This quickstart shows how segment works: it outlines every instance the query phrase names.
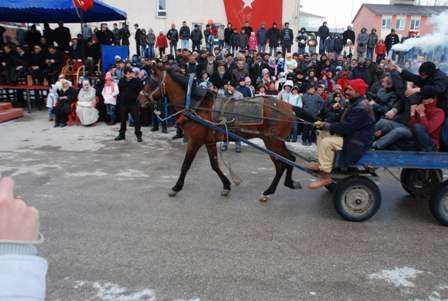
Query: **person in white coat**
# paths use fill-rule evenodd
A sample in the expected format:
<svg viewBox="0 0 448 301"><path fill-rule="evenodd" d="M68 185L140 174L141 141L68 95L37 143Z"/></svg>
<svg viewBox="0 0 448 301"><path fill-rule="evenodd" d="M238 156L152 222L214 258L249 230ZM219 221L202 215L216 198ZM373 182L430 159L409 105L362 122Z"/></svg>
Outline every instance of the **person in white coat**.
<svg viewBox="0 0 448 301"><path fill-rule="evenodd" d="M87 125L85 126L91 125L97 122L99 115L98 111L96 108L96 91L90 84L88 80L84 80L82 83L82 87L78 94L78 100L76 109L76 113L82 125Z"/></svg>
<svg viewBox="0 0 448 301"><path fill-rule="evenodd" d="M117 84L114 80L111 73L107 71L105 78L105 83L104 87L102 91L102 96L103 96L107 114L109 118L109 125L114 125L116 120L116 111L117 97L119 93L119 89Z"/></svg>
<svg viewBox="0 0 448 301"><path fill-rule="evenodd" d="M39 232L39 213L37 209L29 206L23 201L14 197L14 181L10 178L2 178L0 182L0 226L0 300L37 301L41 301L45 300L46 290L46 276L48 268L48 263L44 258L37 256L37 250L35 245L43 241L43 237Z"/></svg>

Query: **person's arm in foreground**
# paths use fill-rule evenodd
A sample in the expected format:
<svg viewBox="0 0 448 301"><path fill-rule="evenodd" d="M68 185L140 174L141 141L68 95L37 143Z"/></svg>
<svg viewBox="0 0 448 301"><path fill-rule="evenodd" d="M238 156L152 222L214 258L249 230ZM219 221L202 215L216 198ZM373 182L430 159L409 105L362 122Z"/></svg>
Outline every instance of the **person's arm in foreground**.
<svg viewBox="0 0 448 301"><path fill-rule="evenodd" d="M45 300L46 280L46 276L48 265L46 260L37 256L37 250L34 245L43 241L42 237L39 233L39 213L37 209L29 206L22 200L14 198L14 181L10 178L4 178L0 180L0 300Z"/></svg>

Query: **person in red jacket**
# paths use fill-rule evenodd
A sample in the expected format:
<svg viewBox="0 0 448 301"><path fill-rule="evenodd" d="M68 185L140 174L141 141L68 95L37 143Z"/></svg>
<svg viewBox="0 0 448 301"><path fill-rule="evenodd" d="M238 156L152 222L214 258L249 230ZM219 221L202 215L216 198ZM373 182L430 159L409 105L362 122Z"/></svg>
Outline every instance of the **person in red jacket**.
<svg viewBox="0 0 448 301"><path fill-rule="evenodd" d="M418 144L422 151L426 151L429 152L438 150L440 145L440 137L441 131L445 118L445 114L443 110L437 107L437 101L433 98L423 99L421 104L411 106L411 112L409 124L413 131Z"/></svg>
<svg viewBox="0 0 448 301"><path fill-rule="evenodd" d="M341 86L342 87L342 91L346 91L345 90L348 85L349 80L348 71L342 71L342 73L340 77L337 81L336 84Z"/></svg>
<svg viewBox="0 0 448 301"><path fill-rule="evenodd" d="M386 44L385 44L383 39L380 39L377 43L375 48L375 52L377 56L376 63L377 61L377 65L378 64L385 58L387 50L386 48Z"/></svg>
<svg viewBox="0 0 448 301"><path fill-rule="evenodd" d="M156 40L156 48L160 49L159 50L159 55L161 59L164 54L165 56L165 51L168 46L168 42L167 38L162 30L161 30Z"/></svg>

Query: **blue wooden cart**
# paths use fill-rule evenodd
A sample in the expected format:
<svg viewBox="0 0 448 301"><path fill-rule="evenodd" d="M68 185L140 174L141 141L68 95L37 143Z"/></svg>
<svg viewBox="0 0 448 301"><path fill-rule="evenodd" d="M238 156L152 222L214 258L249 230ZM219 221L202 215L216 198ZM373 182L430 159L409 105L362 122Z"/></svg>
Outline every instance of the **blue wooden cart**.
<svg viewBox="0 0 448 301"><path fill-rule="evenodd" d="M358 222L368 220L377 212L381 204L382 195L379 188L374 180L379 177L376 172L378 168L401 168L401 174L399 180L405 191L414 196L429 198L429 205L431 213L442 225L448 226L448 181L443 181L443 170L448 168L448 153L401 151L369 151L355 164L346 170L338 167L336 155L335 168L332 177L335 183L325 187L333 194L333 200L336 211L346 220ZM203 119L196 115L187 111L186 115L191 120L223 134L234 140L242 142L306 173L316 176L316 173L305 168L300 164L292 161L278 154L264 148L225 129L222 127ZM308 160L299 154L295 154L303 159Z"/></svg>

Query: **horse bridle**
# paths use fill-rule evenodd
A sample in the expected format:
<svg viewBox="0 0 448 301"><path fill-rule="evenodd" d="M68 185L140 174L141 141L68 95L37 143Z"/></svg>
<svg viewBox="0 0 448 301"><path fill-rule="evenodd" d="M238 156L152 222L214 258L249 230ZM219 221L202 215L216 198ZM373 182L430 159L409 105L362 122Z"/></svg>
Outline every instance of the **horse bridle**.
<svg viewBox="0 0 448 301"><path fill-rule="evenodd" d="M150 87L152 86L156 86L157 84L157 88L152 91L151 93L147 93L146 91L142 90L140 91L140 95L144 96L146 100L143 104L143 106L147 106L149 104L157 105L158 101L154 100L153 96L154 97L155 93L160 91L162 98L163 99L166 94L166 86L165 84L166 72L165 69L162 73L162 78L159 80L157 79L151 74L149 78L150 80ZM154 83L153 85L151 84Z"/></svg>

